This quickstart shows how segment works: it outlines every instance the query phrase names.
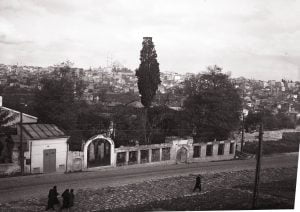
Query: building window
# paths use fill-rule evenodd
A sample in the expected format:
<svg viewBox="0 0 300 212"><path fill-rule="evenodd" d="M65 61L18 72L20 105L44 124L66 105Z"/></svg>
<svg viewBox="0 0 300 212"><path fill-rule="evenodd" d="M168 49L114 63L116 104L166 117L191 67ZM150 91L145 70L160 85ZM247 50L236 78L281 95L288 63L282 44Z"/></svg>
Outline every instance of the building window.
<svg viewBox="0 0 300 212"><path fill-rule="evenodd" d="M30 165L31 163L31 159L26 159L26 165Z"/></svg>
<svg viewBox="0 0 300 212"><path fill-rule="evenodd" d="M152 149L152 162L156 162L160 160L160 149Z"/></svg>
<svg viewBox="0 0 300 212"><path fill-rule="evenodd" d="M193 158L199 158L200 156L201 146L194 146L194 149Z"/></svg>
<svg viewBox="0 0 300 212"><path fill-rule="evenodd" d="M170 148L162 148L162 161L169 160L170 160Z"/></svg>
<svg viewBox="0 0 300 212"><path fill-rule="evenodd" d="M142 150L140 151L141 153L141 161L140 159L141 163L148 163L149 161L149 150Z"/></svg>
<svg viewBox="0 0 300 212"><path fill-rule="evenodd" d="M137 164L137 151L130 151L129 154L129 158L128 165Z"/></svg>
<svg viewBox="0 0 300 212"><path fill-rule="evenodd" d="M218 155L224 155L224 143L221 144L221 142L218 147Z"/></svg>
<svg viewBox="0 0 300 212"><path fill-rule="evenodd" d="M121 166L125 164L126 162L126 152L120 152L118 153L117 154L117 166Z"/></svg>
<svg viewBox="0 0 300 212"><path fill-rule="evenodd" d="M213 145L209 144L211 145L207 145L206 148L206 156L212 156L213 154L212 155L213 151L212 152L213 148Z"/></svg>
<svg viewBox="0 0 300 212"><path fill-rule="evenodd" d="M234 152L234 143L230 143L230 149L229 154L233 154Z"/></svg>

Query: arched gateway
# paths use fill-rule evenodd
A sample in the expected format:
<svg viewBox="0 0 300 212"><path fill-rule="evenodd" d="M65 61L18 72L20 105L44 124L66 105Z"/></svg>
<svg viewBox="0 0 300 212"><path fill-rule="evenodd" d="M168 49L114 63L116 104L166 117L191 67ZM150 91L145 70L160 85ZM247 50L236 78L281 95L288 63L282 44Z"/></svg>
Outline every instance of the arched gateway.
<svg viewBox="0 0 300 212"><path fill-rule="evenodd" d="M187 163L188 155L188 151L186 147L181 147L177 152L176 158L176 162L179 163Z"/></svg>
<svg viewBox="0 0 300 212"><path fill-rule="evenodd" d="M115 164L115 159L114 150L115 146L113 140L110 138L103 135L98 135L91 138L85 143L84 148L84 168L100 167L105 166L114 166Z"/></svg>

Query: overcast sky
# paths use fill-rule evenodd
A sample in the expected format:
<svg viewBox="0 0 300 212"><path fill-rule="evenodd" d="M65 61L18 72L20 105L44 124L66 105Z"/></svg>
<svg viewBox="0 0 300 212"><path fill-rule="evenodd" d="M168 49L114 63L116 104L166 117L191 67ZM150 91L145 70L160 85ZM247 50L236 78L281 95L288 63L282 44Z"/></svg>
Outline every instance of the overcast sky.
<svg viewBox="0 0 300 212"><path fill-rule="evenodd" d="M66 0L0 0L0 63L11 64L48 66L67 60L73 61L77 67L83 68L105 66L108 61L118 61L125 66L135 70L139 64L139 54L144 36L152 36L155 44L161 71L171 71L180 73L191 72L196 73L204 70L207 66L216 64L224 68L225 72L231 71L233 77L243 76L249 78L268 80L273 79L279 80L283 78L300 81L300 0L194 0Z"/></svg>

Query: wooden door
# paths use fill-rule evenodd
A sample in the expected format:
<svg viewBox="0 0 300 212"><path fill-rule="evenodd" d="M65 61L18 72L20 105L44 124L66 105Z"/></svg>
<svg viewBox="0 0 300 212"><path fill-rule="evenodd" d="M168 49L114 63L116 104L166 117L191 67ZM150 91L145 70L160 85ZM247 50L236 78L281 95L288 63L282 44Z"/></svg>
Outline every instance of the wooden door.
<svg viewBox="0 0 300 212"><path fill-rule="evenodd" d="M44 150L43 167L43 171L44 173L48 173L55 172L56 170L56 149L46 149L48 150Z"/></svg>

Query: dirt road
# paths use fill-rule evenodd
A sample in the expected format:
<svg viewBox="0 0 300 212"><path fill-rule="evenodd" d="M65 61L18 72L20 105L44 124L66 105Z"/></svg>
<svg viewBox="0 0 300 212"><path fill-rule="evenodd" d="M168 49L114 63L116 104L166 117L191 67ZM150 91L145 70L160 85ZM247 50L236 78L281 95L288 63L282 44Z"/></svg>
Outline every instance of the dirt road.
<svg viewBox="0 0 300 212"><path fill-rule="evenodd" d="M62 191L66 188L85 189L95 189L110 186L118 186L153 179L157 179L174 176L183 176L193 174L202 173L202 174L244 170L253 170L255 167L255 159L248 160L237 160L213 162L187 164L145 167L141 168L117 168L109 170L101 171L86 172L67 174L53 174L18 177L4 178L0 179L0 203L3 203L15 200L20 200L32 197L38 197L45 194L53 185L57 185ZM275 156L264 157L262 161L262 168L268 168L293 167L297 166L298 160L298 154L283 154Z"/></svg>

